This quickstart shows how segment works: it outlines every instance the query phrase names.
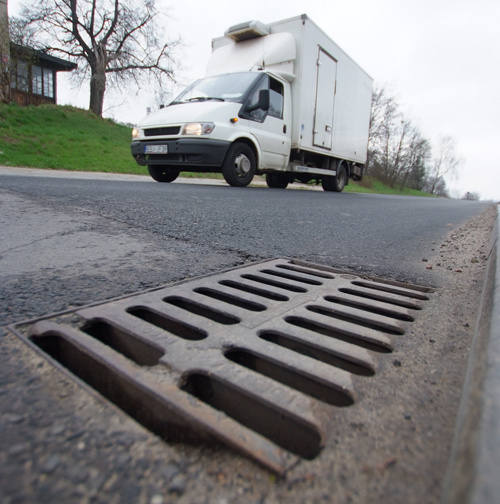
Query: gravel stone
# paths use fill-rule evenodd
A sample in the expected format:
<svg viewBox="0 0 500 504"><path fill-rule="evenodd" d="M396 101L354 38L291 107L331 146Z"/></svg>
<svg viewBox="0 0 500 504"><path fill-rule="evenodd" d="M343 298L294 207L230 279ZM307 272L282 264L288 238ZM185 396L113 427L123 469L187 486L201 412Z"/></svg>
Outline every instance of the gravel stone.
<svg viewBox="0 0 500 504"><path fill-rule="evenodd" d="M50 430L50 434L54 436L58 436L62 434L65 430L65 425L61 424L55 424Z"/></svg>
<svg viewBox="0 0 500 504"><path fill-rule="evenodd" d="M58 467L61 461L59 456L57 455L51 455L42 466L41 468L42 472L50 474L51 473Z"/></svg>
<svg viewBox="0 0 500 504"><path fill-rule="evenodd" d="M177 474L171 482L168 487L168 492L169 494L173 494L182 495L186 491L187 481L186 477L182 474Z"/></svg>
<svg viewBox="0 0 500 504"><path fill-rule="evenodd" d="M173 463L167 463L165 467L161 469L162 474L167 482L171 481L173 477L180 473L181 469L180 468L177 464Z"/></svg>
<svg viewBox="0 0 500 504"><path fill-rule="evenodd" d="M29 444L27 443L21 443L11 446L8 451L9 455L14 456L20 455L20 454L24 453L29 450Z"/></svg>
<svg viewBox="0 0 500 504"><path fill-rule="evenodd" d="M165 501L162 495L158 494L156 494L151 497L150 504L164 504Z"/></svg>

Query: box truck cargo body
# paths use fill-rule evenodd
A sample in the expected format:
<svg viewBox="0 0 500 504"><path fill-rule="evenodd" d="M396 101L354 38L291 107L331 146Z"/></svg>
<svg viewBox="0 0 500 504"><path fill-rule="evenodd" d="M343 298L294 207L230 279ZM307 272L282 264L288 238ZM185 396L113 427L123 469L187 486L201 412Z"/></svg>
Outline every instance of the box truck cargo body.
<svg viewBox="0 0 500 504"><path fill-rule="evenodd" d="M255 173L265 174L269 187L286 187L289 182L314 180L321 183L325 190L341 191L350 178L361 179L366 161L371 100L372 79L349 56L306 16L302 16L267 24L254 21L231 27L223 37L212 40L212 55L207 67L206 76L189 86L168 106L144 118L133 131L132 153L139 164L147 165L153 178L160 181L173 181L180 171L221 171L229 185L244 186L249 184Z"/></svg>

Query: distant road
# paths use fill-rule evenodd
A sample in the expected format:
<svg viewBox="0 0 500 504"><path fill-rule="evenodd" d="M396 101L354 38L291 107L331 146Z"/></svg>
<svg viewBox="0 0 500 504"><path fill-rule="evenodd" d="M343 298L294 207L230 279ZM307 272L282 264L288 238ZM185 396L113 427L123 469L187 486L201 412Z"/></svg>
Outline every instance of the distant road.
<svg viewBox="0 0 500 504"><path fill-rule="evenodd" d="M432 253L434 242L442 238L449 230L485 209L488 203L426 198L340 193L336 194L295 190L270 190L266 188L229 188L223 181L190 179L172 184L158 184L143 176L83 173L67 174L39 170L36 177L0 176L0 187L64 211L85 209L99 216L113 219L148 232L155 237L165 237L190 246L207 246L220 253L229 250L251 258L282 256L300 257L376 274L393 276L414 281L433 282L433 275L422 267L421 260Z"/></svg>

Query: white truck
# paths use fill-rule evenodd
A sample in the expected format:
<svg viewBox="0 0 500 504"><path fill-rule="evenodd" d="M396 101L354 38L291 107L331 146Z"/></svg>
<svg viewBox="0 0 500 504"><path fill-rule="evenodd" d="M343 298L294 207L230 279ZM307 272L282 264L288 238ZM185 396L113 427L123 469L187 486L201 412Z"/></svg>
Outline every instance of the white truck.
<svg viewBox="0 0 500 504"><path fill-rule="evenodd" d="M225 36L212 41L212 53L205 77L191 84L167 106L147 116L133 129L131 151L138 164L147 166L152 179L161 182L172 182L182 171L201 172L221 172L229 185L242 187L248 185L256 174L265 174L267 185L272 188L284 188L293 181L321 183L324 191L341 191L351 178L361 180L366 159L371 100L372 79L306 15L266 24L256 21L239 24L228 29Z"/></svg>

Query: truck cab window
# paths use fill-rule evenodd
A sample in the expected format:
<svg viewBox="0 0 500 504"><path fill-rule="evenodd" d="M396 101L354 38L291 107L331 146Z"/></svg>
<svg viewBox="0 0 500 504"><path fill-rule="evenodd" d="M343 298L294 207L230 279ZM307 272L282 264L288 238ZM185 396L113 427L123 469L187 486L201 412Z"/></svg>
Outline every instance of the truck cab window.
<svg viewBox="0 0 500 504"><path fill-rule="evenodd" d="M263 122L267 115L282 119L283 115L283 103L284 87L280 82L273 78L266 75L260 81L249 97L247 107L245 114L249 118L256 121ZM264 89L269 89L270 93L270 106L268 112L258 108L253 109L257 104L259 100L259 92Z"/></svg>
<svg viewBox="0 0 500 504"><path fill-rule="evenodd" d="M250 119L260 122L264 121L267 115L268 111L265 111L259 108L253 108L258 104L259 100L259 91L269 88L269 78L267 75L263 78L262 78L252 92L248 100L244 114L246 116Z"/></svg>
<svg viewBox="0 0 500 504"><path fill-rule="evenodd" d="M283 104L284 88L282 83L272 78L269 79L270 97L270 102L269 115L280 119L283 118Z"/></svg>

